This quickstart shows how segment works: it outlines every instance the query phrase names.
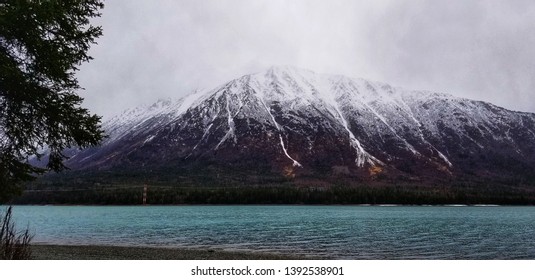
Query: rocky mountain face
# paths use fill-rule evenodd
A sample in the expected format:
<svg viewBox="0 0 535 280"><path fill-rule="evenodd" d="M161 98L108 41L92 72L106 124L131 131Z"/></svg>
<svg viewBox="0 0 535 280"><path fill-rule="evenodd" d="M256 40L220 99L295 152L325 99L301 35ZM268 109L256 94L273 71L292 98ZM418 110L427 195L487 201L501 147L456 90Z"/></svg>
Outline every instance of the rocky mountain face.
<svg viewBox="0 0 535 280"><path fill-rule="evenodd" d="M204 166L224 166L247 170L265 170L288 177L313 176L343 176L372 180L384 178L423 178L492 177L501 178L531 176L535 173L535 114L510 111L485 102L455 97L447 94L402 89L381 83L335 75L326 75L290 67L273 67L266 71L240 77L210 91L196 92L179 100L161 100L151 105L128 110L103 124L110 137L99 147L76 152L66 164L74 170L106 170L116 168L135 168L141 171L162 168L171 169L189 165Z"/></svg>

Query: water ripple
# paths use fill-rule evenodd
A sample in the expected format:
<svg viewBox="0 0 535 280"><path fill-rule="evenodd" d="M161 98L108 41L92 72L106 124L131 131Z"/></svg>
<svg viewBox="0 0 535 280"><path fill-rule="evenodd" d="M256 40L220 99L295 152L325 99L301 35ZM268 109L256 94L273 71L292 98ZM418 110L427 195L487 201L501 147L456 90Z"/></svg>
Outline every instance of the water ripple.
<svg viewBox="0 0 535 280"><path fill-rule="evenodd" d="M227 250L248 250L300 254L308 256L344 259L535 259L535 207L400 207L316 206L153 206L149 207L65 206L17 206L14 213L19 224L29 224L36 234L35 243L154 246L171 247L216 248Z"/></svg>

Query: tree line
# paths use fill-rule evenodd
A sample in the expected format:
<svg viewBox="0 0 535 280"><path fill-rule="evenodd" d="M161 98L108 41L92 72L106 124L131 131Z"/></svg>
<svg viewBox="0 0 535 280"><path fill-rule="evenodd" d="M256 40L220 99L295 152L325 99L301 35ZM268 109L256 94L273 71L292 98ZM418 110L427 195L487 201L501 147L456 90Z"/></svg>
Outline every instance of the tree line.
<svg viewBox="0 0 535 280"><path fill-rule="evenodd" d="M219 186L190 187L184 186L147 185L147 204L157 205L178 204L397 204L412 205L471 204L530 205L535 205L535 191L531 188L507 188L497 185L477 186L466 184L445 187L439 186L393 185L372 185L362 184L357 186L337 185L322 187L288 185L284 186L276 185L247 187ZM142 203L143 189L144 185L124 185L110 184L108 185L80 185L73 187L31 189L26 191L12 202L18 204L80 204L103 205L138 205Z"/></svg>

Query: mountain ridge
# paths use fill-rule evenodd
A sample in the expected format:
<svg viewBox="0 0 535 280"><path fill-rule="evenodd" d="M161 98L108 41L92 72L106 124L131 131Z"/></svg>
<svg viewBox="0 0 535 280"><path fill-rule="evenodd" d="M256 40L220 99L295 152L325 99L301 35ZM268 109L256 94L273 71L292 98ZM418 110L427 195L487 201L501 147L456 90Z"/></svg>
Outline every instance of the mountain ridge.
<svg viewBox="0 0 535 280"><path fill-rule="evenodd" d="M276 66L262 72L242 76L208 91L198 91L180 99L162 99L151 105L136 107L106 121L103 126L109 137L100 147L74 152L67 165L76 170L105 170L124 167L144 169L155 169L172 166L178 167L201 162L211 165L236 166L252 169L265 168L289 178L311 175L328 176L346 176L369 180L385 177L394 178L452 178L470 176L507 177L528 176L535 171L535 114L511 111L486 102L456 97L452 95L427 91L414 91L382 83L336 75L318 74L311 71L287 66Z"/></svg>

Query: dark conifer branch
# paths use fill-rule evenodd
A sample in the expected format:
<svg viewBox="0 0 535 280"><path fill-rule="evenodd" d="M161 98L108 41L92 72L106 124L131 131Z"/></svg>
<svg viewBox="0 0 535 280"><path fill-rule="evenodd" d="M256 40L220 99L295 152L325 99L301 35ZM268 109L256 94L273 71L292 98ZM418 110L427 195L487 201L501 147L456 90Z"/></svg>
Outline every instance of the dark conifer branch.
<svg viewBox="0 0 535 280"><path fill-rule="evenodd" d="M34 174L50 170L59 171L65 168L62 161L67 157L62 153L64 149L76 146L83 147L97 145L103 137L99 116L91 114L88 110L81 107L83 99L76 94L81 89L75 74L81 64L92 59L87 53L90 47L102 33L101 27L90 25L90 19L100 16L99 10L104 6L100 0L64 1L40 1L20 0L0 3L0 201L11 197L17 183L31 179ZM29 158L43 156L38 152L46 147L50 151L47 169L35 168L28 163Z"/></svg>

